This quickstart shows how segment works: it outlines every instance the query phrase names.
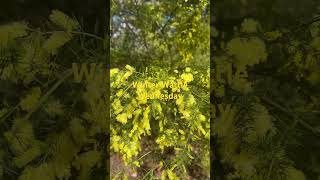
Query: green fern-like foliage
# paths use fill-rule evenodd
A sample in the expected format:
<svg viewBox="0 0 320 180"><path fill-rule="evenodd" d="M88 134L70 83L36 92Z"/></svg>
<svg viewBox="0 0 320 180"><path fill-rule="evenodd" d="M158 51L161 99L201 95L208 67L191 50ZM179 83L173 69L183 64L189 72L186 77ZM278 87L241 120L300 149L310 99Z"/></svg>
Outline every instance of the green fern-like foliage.
<svg viewBox="0 0 320 180"><path fill-rule="evenodd" d="M308 168L310 160L304 153L310 153L311 158L319 157L318 153L307 146L320 147L316 140L320 136L316 123L318 116L312 110L319 107L317 102L318 93L312 90L318 89L318 66L316 62L318 49L317 37L309 37L306 43L299 42L300 40L288 37L287 31L277 31L263 32L259 22L253 19L244 19L232 31L232 36L228 39L222 40L213 48L215 52L221 52L215 58L213 79L212 83L214 100L213 107L215 117L212 122L214 143L214 154L213 163L218 170L213 169L215 178L238 179L253 179L262 180L269 179L282 180L297 179L302 180L319 178L319 172L312 170L318 166L315 162L313 168ZM215 29L215 38L220 37L224 29L219 30ZM282 52L290 57L284 56L278 57ZM276 48L280 48L280 53L276 52ZM316 126L312 128L311 124Z"/></svg>
<svg viewBox="0 0 320 180"><path fill-rule="evenodd" d="M0 179L38 180L75 179L85 180L94 178L105 179L107 172L104 157L106 156L107 108L105 104L98 102L105 101L105 91L101 91L101 87L105 87L105 82L97 81L86 83L74 83L71 70L73 62L85 63L89 60L98 62L103 51L94 46L90 42L104 43L96 35L84 36L90 34L77 31L81 28L78 21L57 10L53 10L47 23L58 29L43 29L31 27L25 23L17 22L0 26L0 84L1 88L0 117L1 128L0 141ZM87 38L87 43L79 42L82 38ZM82 44L77 51L70 46L77 47Z"/></svg>
<svg viewBox="0 0 320 180"><path fill-rule="evenodd" d="M27 35L27 25L23 24L25 23L16 22L15 23L7 24L9 25L4 25L0 26L0 43L1 47L5 47L10 43L20 37Z"/></svg>
<svg viewBox="0 0 320 180"><path fill-rule="evenodd" d="M72 35L66 32L54 32L44 43L43 47L46 51L50 53L55 54L56 51L66 43L72 39Z"/></svg>
<svg viewBox="0 0 320 180"><path fill-rule="evenodd" d="M62 12L58 10L53 10L51 16L50 14L49 18L53 23L61 28L62 28L69 31L74 30L80 27L78 21L75 20L69 17Z"/></svg>

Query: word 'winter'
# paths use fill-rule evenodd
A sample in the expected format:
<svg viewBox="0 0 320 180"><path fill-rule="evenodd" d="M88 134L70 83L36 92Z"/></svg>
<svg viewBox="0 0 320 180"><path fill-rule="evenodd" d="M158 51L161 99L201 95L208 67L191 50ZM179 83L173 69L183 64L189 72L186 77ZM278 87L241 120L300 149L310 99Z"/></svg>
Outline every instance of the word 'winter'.
<svg viewBox="0 0 320 180"><path fill-rule="evenodd" d="M143 82L133 82L132 85L135 88L158 88L162 89L164 88L179 89L184 86L187 86L187 83L182 81L175 81L170 80L166 81L160 81L156 83L152 82L145 81Z"/></svg>

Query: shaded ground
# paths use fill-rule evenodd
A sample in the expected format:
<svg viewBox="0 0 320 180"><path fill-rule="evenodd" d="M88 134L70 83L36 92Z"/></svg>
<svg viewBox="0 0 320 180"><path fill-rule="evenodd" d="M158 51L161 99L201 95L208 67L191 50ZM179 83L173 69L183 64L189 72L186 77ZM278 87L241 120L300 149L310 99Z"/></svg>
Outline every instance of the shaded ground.
<svg viewBox="0 0 320 180"><path fill-rule="evenodd" d="M157 144L150 138L142 140L142 150L138 156L143 162L140 168L137 169L137 172L131 169L132 167L125 166L123 162L120 154L113 154L111 157L111 174L113 178L117 173L122 172L128 175L130 180L139 180L143 179L147 180L152 179L161 179L161 175L163 170L164 169L159 166L159 162L162 160L168 160L174 158L175 154L173 149L166 149L163 154L159 150ZM187 169L189 176L185 180L209 180L209 177L205 176L205 172L198 162L193 162Z"/></svg>

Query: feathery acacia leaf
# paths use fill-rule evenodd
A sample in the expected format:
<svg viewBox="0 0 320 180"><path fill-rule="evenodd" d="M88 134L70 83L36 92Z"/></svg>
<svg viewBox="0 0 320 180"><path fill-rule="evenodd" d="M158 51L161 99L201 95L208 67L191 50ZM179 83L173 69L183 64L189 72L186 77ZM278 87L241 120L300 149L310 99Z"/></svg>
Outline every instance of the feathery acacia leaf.
<svg viewBox="0 0 320 180"><path fill-rule="evenodd" d="M68 31L71 31L76 29L79 28L79 23L75 20L71 18L62 12L58 10L53 10L49 18L53 23L62 28Z"/></svg>

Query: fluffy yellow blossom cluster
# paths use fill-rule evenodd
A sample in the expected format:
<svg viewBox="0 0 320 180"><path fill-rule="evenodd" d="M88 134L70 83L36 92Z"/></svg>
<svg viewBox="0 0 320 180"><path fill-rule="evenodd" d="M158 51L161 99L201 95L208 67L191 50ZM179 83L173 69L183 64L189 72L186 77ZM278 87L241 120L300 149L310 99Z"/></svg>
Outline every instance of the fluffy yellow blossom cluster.
<svg viewBox="0 0 320 180"><path fill-rule="evenodd" d="M125 164L139 167L143 160L135 160L141 151L141 147L140 143L145 135L153 138L161 151L169 147L173 147L176 152L177 158L175 162L179 159L186 159L181 156L187 154L187 159L193 159L194 150L191 144L196 142L203 143L199 146L206 148L209 152L210 123L209 118L209 82L209 76L205 70L204 73L192 72L191 68L187 68L180 73L177 71L171 72L162 68L153 68L153 71L146 73L139 73L132 67L128 65L123 69L115 68L111 70L111 100L112 104L111 113L111 148L114 152L122 155ZM172 101L162 101L166 99ZM154 97L149 96L154 94Z"/></svg>

